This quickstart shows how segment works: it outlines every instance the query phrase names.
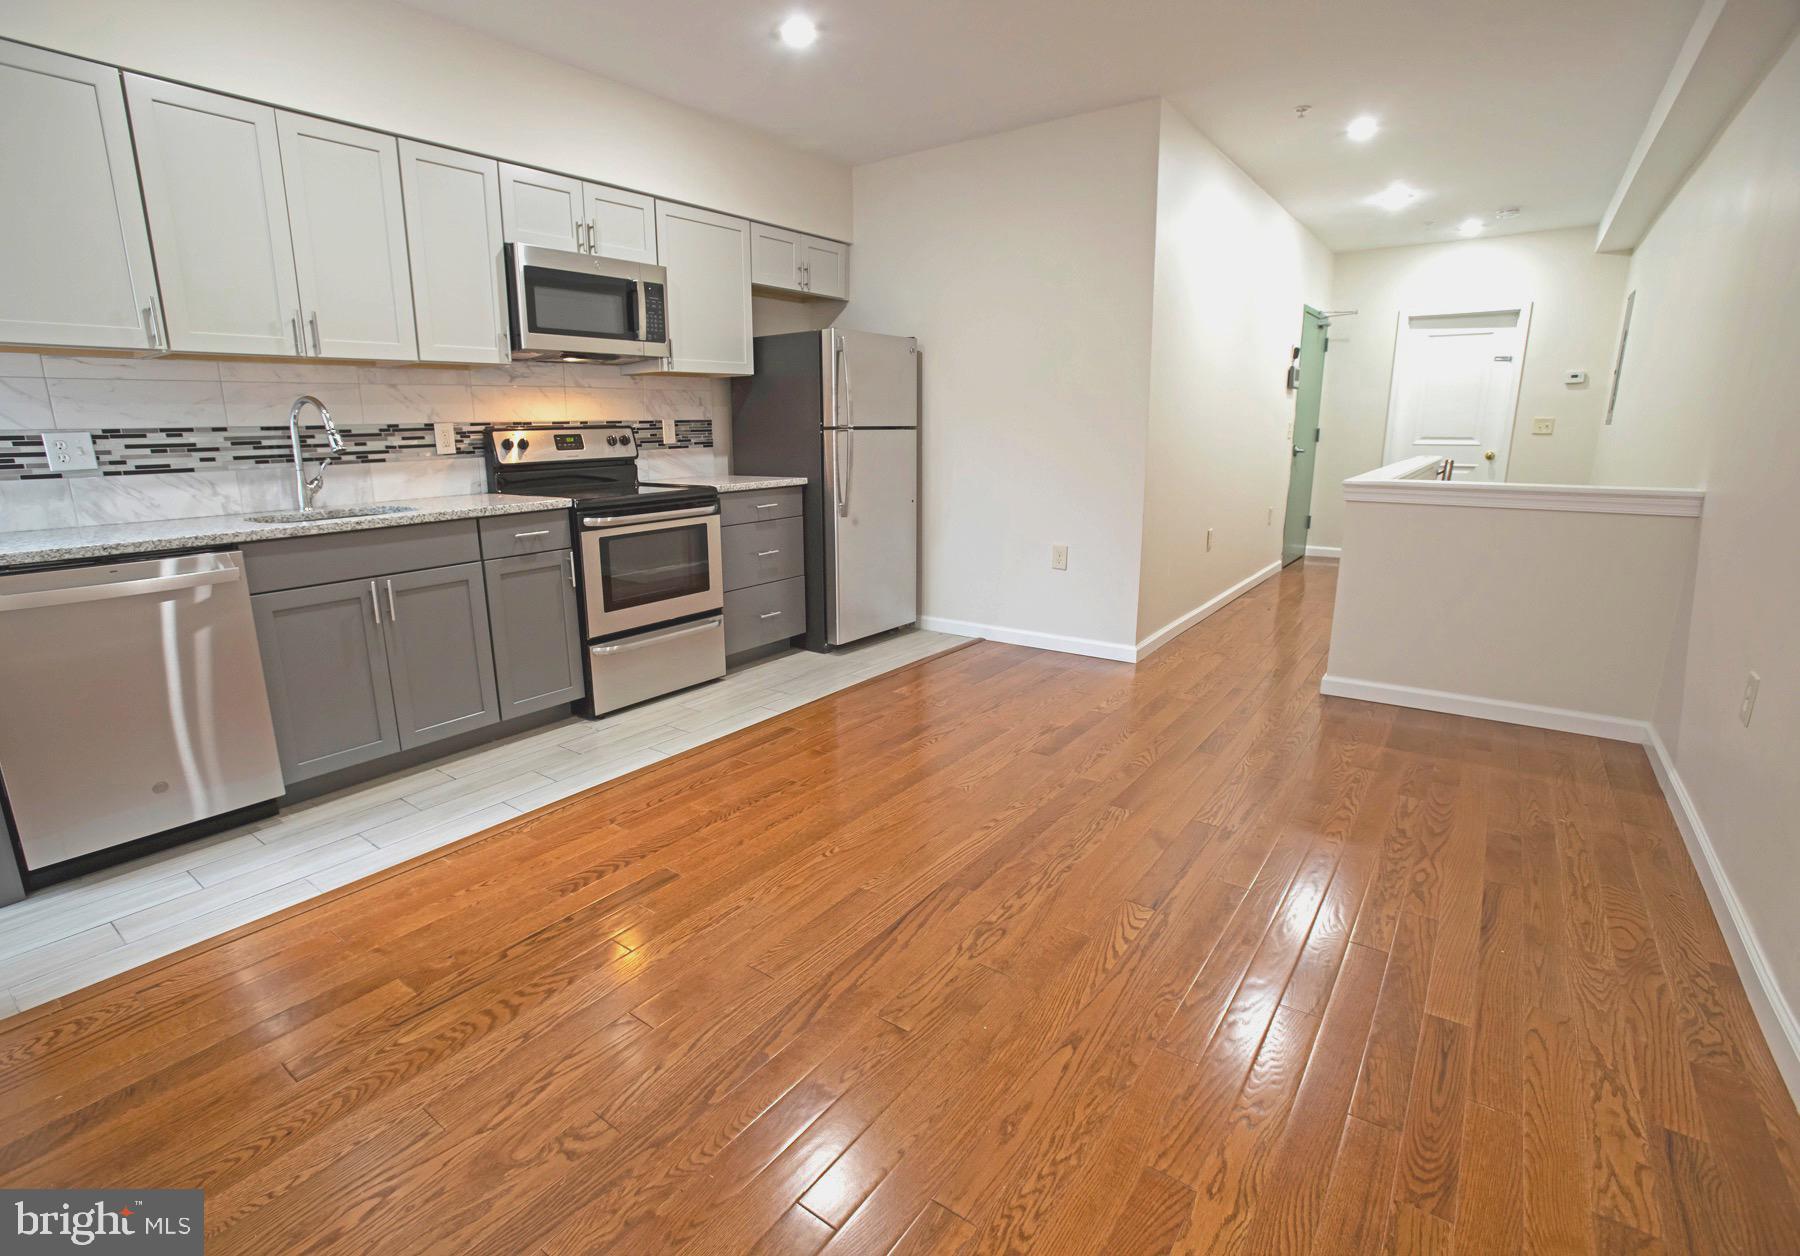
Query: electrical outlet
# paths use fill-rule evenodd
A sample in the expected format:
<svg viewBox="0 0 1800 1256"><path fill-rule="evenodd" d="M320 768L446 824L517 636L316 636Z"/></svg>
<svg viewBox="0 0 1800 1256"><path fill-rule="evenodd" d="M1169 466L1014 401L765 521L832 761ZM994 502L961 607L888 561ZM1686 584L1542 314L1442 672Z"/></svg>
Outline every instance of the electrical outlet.
<svg viewBox="0 0 1800 1256"><path fill-rule="evenodd" d="M1266 523L1268 525L1272 525L1273 519L1273 507L1268 508Z"/></svg>
<svg viewBox="0 0 1800 1256"><path fill-rule="evenodd" d="M1740 705L1739 716L1741 723L1747 727L1751 724L1754 709L1760 685L1760 676L1753 671L1748 674L1743 697Z"/></svg>
<svg viewBox="0 0 1800 1256"><path fill-rule="evenodd" d="M666 448L672 449L676 447L678 440L678 436L675 419L671 416L666 416L661 419L661 435L663 443Z"/></svg>
<svg viewBox="0 0 1800 1256"><path fill-rule="evenodd" d="M46 456L53 471L65 472L97 469L97 462L91 434L83 432L45 433L42 438Z"/></svg>
<svg viewBox="0 0 1800 1256"><path fill-rule="evenodd" d="M1552 435L1554 431L1555 421L1553 417L1537 417L1532 420L1532 435Z"/></svg>
<svg viewBox="0 0 1800 1256"><path fill-rule="evenodd" d="M1208 553L1213 549L1213 540L1214 530L1210 527L1206 529L1205 540L1205 548Z"/></svg>
<svg viewBox="0 0 1800 1256"><path fill-rule="evenodd" d="M434 423L435 450L438 454L451 455L456 452L456 437L454 423Z"/></svg>
<svg viewBox="0 0 1800 1256"><path fill-rule="evenodd" d="M1068 566L1068 546L1060 544L1051 546L1051 570L1065 571Z"/></svg>

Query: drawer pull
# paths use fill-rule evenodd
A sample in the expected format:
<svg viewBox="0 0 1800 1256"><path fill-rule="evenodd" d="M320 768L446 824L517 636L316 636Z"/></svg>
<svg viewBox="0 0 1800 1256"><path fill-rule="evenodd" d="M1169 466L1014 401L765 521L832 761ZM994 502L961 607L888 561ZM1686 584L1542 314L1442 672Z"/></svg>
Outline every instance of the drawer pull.
<svg viewBox="0 0 1800 1256"><path fill-rule="evenodd" d="M754 508L758 510L776 508L778 508L782 503L780 501L756 504Z"/></svg>
<svg viewBox="0 0 1800 1256"><path fill-rule="evenodd" d="M764 620L781 616L783 612L779 610L769 612L760 614L758 618Z"/></svg>
<svg viewBox="0 0 1800 1256"><path fill-rule="evenodd" d="M779 554L782 551L779 549L771 549L757 552L756 556L760 558Z"/></svg>
<svg viewBox="0 0 1800 1256"><path fill-rule="evenodd" d="M524 539L549 535L550 529L544 529L542 530L528 531L515 533L515 539Z"/></svg>

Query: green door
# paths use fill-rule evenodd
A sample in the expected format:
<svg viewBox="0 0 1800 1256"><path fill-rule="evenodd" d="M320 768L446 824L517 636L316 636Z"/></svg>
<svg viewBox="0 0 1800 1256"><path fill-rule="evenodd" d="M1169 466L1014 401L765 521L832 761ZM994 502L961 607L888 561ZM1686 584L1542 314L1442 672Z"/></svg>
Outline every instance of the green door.
<svg viewBox="0 0 1800 1256"><path fill-rule="evenodd" d="M1304 307L1302 334L1299 357L1290 474L1284 531L1282 562L1284 566L1304 556L1309 526L1320 407L1320 399L1329 319L1310 307Z"/></svg>

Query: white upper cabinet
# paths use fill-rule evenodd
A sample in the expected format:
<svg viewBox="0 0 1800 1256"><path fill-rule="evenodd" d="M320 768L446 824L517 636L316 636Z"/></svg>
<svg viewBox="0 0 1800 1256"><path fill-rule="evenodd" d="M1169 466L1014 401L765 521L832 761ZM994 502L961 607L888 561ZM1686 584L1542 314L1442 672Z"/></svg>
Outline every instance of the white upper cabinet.
<svg viewBox="0 0 1800 1256"><path fill-rule="evenodd" d="M654 264L658 262L655 201L652 197L612 187L590 183L585 185L588 230L587 237L588 251L605 257Z"/></svg>
<svg viewBox="0 0 1800 1256"><path fill-rule="evenodd" d="M585 251L586 225L586 207L582 181L529 168L502 163L500 169L504 239L509 242L569 251Z"/></svg>
<svg viewBox="0 0 1800 1256"><path fill-rule="evenodd" d="M294 355L299 352L300 303L287 217L275 111L267 107L127 73L125 79L150 230L160 279L170 347L178 351L220 354Z"/></svg>
<svg viewBox="0 0 1800 1256"><path fill-rule="evenodd" d="M399 149L419 357L423 362L502 363L510 359L504 279L499 166L492 160L401 139Z"/></svg>
<svg viewBox="0 0 1800 1256"><path fill-rule="evenodd" d="M0 276L0 341L25 344L147 350L161 348L158 297L118 70L0 40Z"/></svg>
<svg viewBox="0 0 1800 1256"><path fill-rule="evenodd" d="M414 360L417 352L398 153L395 137L283 111L277 119L288 215L308 349L312 355L339 359Z"/></svg>
<svg viewBox="0 0 1800 1256"><path fill-rule="evenodd" d="M755 222L752 226L752 280L756 286L816 296L843 299L848 295L847 272L848 246L841 243Z"/></svg>
<svg viewBox="0 0 1800 1256"><path fill-rule="evenodd" d="M665 201L656 202L659 261L667 270L667 320L673 356L626 370L721 375L752 374L751 285L751 225L748 221Z"/></svg>
<svg viewBox="0 0 1800 1256"><path fill-rule="evenodd" d="M839 242L810 236L804 237L803 260L803 276L805 291L814 296L838 299L848 299L848 262L849 246Z"/></svg>

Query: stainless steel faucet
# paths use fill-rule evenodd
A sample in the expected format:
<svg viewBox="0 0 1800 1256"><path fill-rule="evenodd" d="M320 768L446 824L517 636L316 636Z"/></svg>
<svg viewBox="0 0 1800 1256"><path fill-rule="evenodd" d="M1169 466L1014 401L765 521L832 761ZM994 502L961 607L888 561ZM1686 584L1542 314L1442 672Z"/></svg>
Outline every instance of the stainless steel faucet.
<svg viewBox="0 0 1800 1256"><path fill-rule="evenodd" d="M289 415L290 440L294 463L296 498L297 508L302 511L311 510L313 502L322 485L325 470L331 457L343 451L343 442L325 405L314 396L302 395L293 402ZM308 403L317 409L329 442L329 453L319 463L314 475L308 479L305 473L300 437L299 416Z"/></svg>

